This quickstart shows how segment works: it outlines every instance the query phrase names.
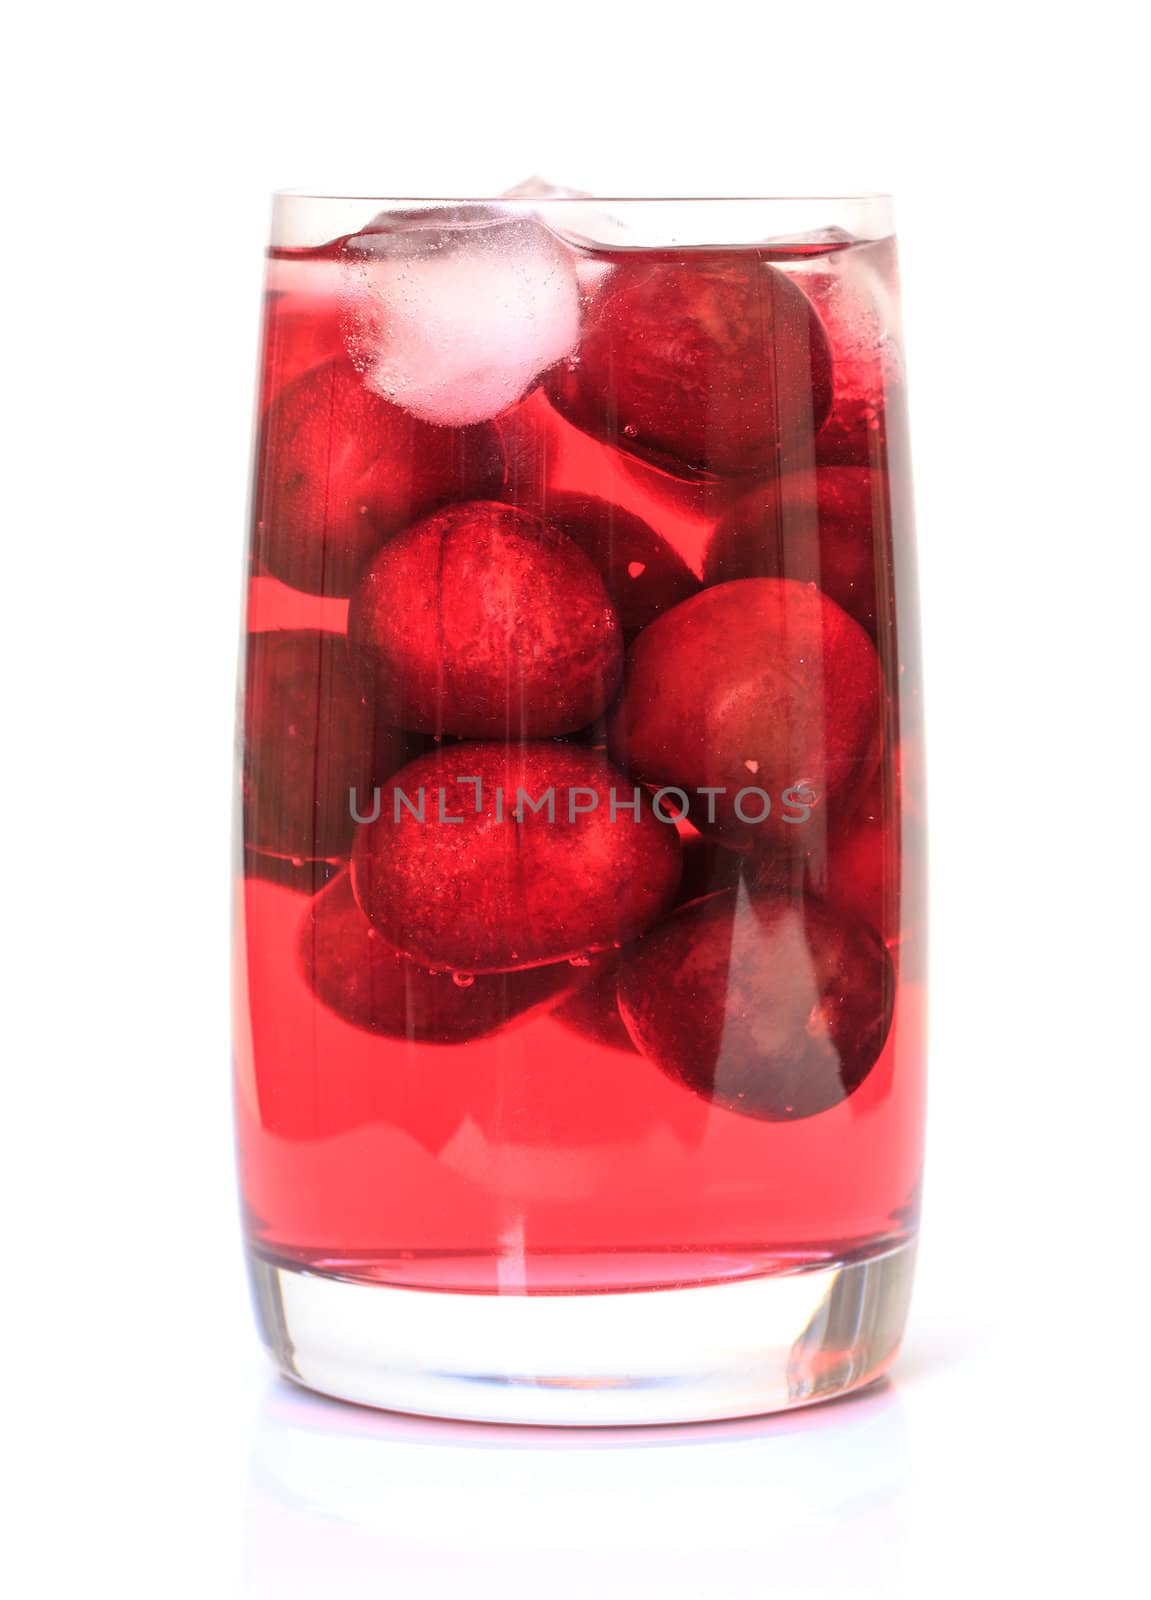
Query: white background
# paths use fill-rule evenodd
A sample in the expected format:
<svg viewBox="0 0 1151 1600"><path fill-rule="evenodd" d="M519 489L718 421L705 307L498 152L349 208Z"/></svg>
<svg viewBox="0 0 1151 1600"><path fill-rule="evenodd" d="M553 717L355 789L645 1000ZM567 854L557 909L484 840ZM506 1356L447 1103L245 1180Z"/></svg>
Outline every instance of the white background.
<svg viewBox="0 0 1151 1600"><path fill-rule="evenodd" d="M12 1592L23 1596L742 1595L1128 1594L1138 1586L1148 1322L1141 1310L1149 1067L1146 830L1148 242L1145 172L1137 160L1142 55L1127 6L732 4L416 5L208 4L191 8L118 4L25 8L9 60L4 331L5 835L4 1337L0 1436L16 1467ZM608 192L828 193L893 188L900 222L922 557L933 825L934 992L928 1206L913 1326L893 1381L866 1398L789 1418L631 1434L536 1434L386 1418L291 1393L272 1378L251 1332L238 1246L231 1162L226 993L227 873L234 656L266 193L281 185L361 186L378 194L496 190L533 173Z"/></svg>

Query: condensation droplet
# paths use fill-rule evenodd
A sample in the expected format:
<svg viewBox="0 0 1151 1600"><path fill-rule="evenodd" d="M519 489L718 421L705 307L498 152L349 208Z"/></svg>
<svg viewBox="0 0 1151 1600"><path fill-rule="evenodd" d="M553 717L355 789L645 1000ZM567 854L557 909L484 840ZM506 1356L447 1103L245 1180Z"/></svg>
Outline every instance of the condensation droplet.
<svg viewBox="0 0 1151 1600"><path fill-rule="evenodd" d="M634 424L626 424L622 430L625 436L629 438L636 438L638 430Z"/></svg>
<svg viewBox="0 0 1151 1600"><path fill-rule="evenodd" d="M635 579L641 576L646 569L646 564L638 561L633 561L628 564L627 572L630 578Z"/></svg>
<svg viewBox="0 0 1151 1600"><path fill-rule="evenodd" d="M455 986L459 988L464 989L471 987L475 982L475 978L473 974L465 972L453 972L452 976L452 980Z"/></svg>

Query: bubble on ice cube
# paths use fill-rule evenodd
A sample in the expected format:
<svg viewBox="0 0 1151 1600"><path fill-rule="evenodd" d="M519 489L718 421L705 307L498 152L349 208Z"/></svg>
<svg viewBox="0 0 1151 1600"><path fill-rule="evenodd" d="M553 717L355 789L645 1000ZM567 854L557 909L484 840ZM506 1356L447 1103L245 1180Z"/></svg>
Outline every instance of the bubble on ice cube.
<svg viewBox="0 0 1151 1600"><path fill-rule="evenodd" d="M548 230L531 217L475 206L380 218L345 244L348 348L370 387L419 419L438 425L461 426L489 420L520 399L545 370L574 350L579 330L579 291L571 256Z"/></svg>

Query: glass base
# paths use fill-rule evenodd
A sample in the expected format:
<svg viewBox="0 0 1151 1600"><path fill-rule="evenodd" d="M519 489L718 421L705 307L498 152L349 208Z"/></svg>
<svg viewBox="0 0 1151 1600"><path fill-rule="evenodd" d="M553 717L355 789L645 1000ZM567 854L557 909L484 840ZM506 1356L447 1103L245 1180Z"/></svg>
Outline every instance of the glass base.
<svg viewBox="0 0 1151 1600"><path fill-rule="evenodd" d="M679 1423L756 1415L824 1401L871 1383L889 1367L903 1335L916 1246L910 1241L876 1254L830 1262L800 1271L707 1286L589 1294L499 1295L439 1292L354 1282L249 1257L261 1335L285 1376L324 1395L385 1409L453 1419L522 1424L596 1426Z"/></svg>

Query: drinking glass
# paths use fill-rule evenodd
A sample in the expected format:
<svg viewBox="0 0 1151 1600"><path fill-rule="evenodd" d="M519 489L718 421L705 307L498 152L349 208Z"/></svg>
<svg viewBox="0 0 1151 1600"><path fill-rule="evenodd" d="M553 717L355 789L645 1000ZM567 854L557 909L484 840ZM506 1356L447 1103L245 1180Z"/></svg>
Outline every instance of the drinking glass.
<svg viewBox="0 0 1151 1600"><path fill-rule="evenodd" d="M924 1007L923 795L916 582L895 248L888 198L606 200L547 193L484 201L277 195L268 258L239 713L235 971L236 1126L248 1256L261 1335L284 1373L316 1391L399 1411L508 1422L593 1424L675 1422L752 1414L822 1400L875 1380L893 1360L906 1318L916 1234L923 1117Z"/></svg>

